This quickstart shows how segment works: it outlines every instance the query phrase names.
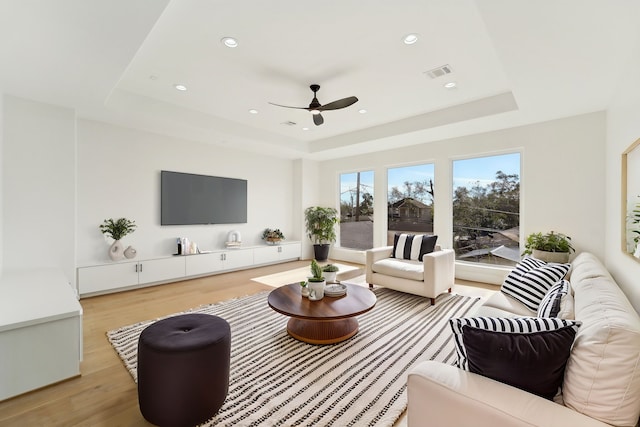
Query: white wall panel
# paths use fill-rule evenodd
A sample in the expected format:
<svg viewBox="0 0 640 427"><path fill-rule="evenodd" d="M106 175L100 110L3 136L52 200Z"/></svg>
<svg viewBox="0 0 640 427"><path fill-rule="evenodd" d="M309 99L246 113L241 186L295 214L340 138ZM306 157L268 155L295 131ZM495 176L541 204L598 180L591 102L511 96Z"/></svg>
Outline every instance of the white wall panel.
<svg viewBox="0 0 640 427"><path fill-rule="evenodd" d="M293 182L293 168L290 160L267 157L236 150L231 147L212 145L173 138L147 132L118 127L94 121L78 120L78 266L90 265L110 262L107 255L108 243L98 228L104 219L124 217L135 220L138 227L134 233L123 238L124 246L130 245L137 249L137 258L142 259L166 256L176 251L176 237L187 237L205 250L223 249L229 230L239 230L246 246L264 243L260 239L263 228L281 228L288 240L300 240L299 231L292 228ZM248 222L244 224L178 226L160 226L160 170L165 170L244 179L248 180Z"/></svg>

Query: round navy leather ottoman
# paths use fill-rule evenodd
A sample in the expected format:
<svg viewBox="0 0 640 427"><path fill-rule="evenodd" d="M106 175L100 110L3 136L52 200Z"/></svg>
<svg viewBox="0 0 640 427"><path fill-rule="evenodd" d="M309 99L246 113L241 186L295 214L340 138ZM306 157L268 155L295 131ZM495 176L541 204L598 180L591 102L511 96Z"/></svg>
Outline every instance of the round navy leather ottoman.
<svg viewBox="0 0 640 427"><path fill-rule="evenodd" d="M194 313L167 318L154 323L142 331L138 343L138 360L137 364L138 396L140 410L145 419L153 424L163 427L179 427L194 426L208 420L220 409L227 395L229 382L230 348L231 333L228 322L217 316Z"/></svg>

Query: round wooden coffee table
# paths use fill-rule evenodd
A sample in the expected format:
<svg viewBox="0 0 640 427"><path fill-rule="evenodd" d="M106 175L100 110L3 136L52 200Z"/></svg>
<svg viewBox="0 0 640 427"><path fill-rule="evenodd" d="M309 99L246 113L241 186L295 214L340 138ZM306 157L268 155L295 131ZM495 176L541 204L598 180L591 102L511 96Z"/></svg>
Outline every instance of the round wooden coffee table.
<svg viewBox="0 0 640 427"><path fill-rule="evenodd" d="M348 339L357 333L359 325L355 317L370 310L376 305L376 295L368 288L356 285L347 284L347 294L340 297L331 297L325 296L322 300L312 301L301 295L301 288L298 282L280 287L272 291L268 297L268 304L275 311L290 317L287 326L287 332L294 338L310 344L334 344Z"/></svg>

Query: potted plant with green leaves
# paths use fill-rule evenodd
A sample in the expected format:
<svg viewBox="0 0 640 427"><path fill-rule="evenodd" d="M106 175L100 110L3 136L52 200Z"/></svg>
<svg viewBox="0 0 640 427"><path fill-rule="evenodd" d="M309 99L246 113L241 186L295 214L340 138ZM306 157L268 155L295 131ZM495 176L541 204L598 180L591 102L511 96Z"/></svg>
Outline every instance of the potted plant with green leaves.
<svg viewBox="0 0 640 427"><path fill-rule="evenodd" d="M323 275L322 269L314 258L311 262L310 270L312 275L308 278L309 296L308 296L310 300L319 300L324 297L325 279Z"/></svg>
<svg viewBox="0 0 640 427"><path fill-rule="evenodd" d="M305 210L305 223L307 234L314 245L314 256L316 260L323 261L328 258L330 244L336 241L336 235L335 226L339 221L338 213L335 208L323 207L315 206L317 207L310 207Z"/></svg>
<svg viewBox="0 0 640 427"><path fill-rule="evenodd" d="M329 263L323 267L322 268L323 274L327 283L335 283L336 281L336 277L338 270L339 272L339 267L334 264Z"/></svg>
<svg viewBox="0 0 640 427"><path fill-rule="evenodd" d="M125 250L120 240L128 234L130 234L134 232L137 226L133 220L129 220L125 218L120 218L116 220L109 218L110 219L105 219L101 225L99 225L101 232L114 240L109 250L109 256L114 261L121 259L125 256L128 258L133 258L137 252L130 246Z"/></svg>
<svg viewBox="0 0 640 427"><path fill-rule="evenodd" d="M525 244L525 250L522 255L531 255L535 258L546 262L565 263L569 261L570 253L575 252L571 242L571 238L565 234L552 232L544 234L540 232L528 234Z"/></svg>
<svg viewBox="0 0 640 427"><path fill-rule="evenodd" d="M276 229L267 228L263 231L262 235L262 239L266 241L269 244L276 244L285 239L285 237L281 230L276 228Z"/></svg>

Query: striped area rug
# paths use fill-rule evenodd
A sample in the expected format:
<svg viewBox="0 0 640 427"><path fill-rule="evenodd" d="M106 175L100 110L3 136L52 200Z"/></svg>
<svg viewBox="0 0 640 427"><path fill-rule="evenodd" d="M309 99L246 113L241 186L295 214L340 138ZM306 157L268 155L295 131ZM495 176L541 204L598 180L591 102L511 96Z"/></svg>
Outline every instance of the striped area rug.
<svg viewBox="0 0 640 427"><path fill-rule="evenodd" d="M270 309L267 304L268 291L187 311L218 315L230 322L232 338L229 394L221 409L205 426L392 426L407 406L406 387L407 372L421 360L434 360L452 364L456 357L448 319L472 314L480 299L444 293L438 297L435 306L430 305L429 299L378 287L375 291L378 300L374 309L358 317L361 330L352 338L336 345L316 346L303 343L288 336L285 329L288 318ZM107 336L135 380L137 341L141 331L154 321L148 321L107 332Z"/></svg>

